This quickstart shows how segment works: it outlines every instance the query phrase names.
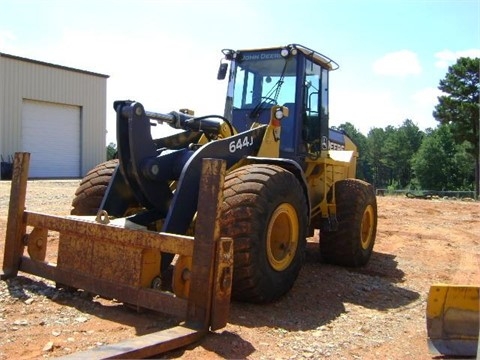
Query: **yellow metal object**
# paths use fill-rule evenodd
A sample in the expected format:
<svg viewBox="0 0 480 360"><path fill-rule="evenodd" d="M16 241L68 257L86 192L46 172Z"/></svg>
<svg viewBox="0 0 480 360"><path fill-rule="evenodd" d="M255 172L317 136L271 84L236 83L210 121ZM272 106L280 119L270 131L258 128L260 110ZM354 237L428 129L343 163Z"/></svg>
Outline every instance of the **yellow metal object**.
<svg viewBox="0 0 480 360"><path fill-rule="evenodd" d="M192 266L192 256L179 256L174 267L172 288L176 296L187 299L189 295Z"/></svg>
<svg viewBox="0 0 480 360"><path fill-rule="evenodd" d="M180 112L187 115L194 116L194 110L192 110L187 108L183 108L178 111Z"/></svg>
<svg viewBox="0 0 480 360"><path fill-rule="evenodd" d="M291 263L295 255L299 240L298 237L299 223L297 214L293 206L287 203L282 203L277 208L272 215L271 221L268 226L267 239L267 257L269 262L273 269L280 271L285 270Z"/></svg>
<svg viewBox="0 0 480 360"><path fill-rule="evenodd" d="M279 156L280 143L281 127L281 122L283 118L287 117L289 113L288 108L283 106L273 106L270 111L271 111L270 117L270 121L265 132L261 146L258 152L257 156L261 157L265 157L278 158ZM277 112L281 112L283 117L281 120L275 117Z"/></svg>
<svg viewBox="0 0 480 360"><path fill-rule="evenodd" d="M268 126L265 132L263 140L260 148L258 154L259 157L263 157L278 158L279 156L279 143L280 133L281 127L276 127Z"/></svg>
<svg viewBox="0 0 480 360"><path fill-rule="evenodd" d="M368 205L365 210L363 216L361 226L361 245L364 250L366 250L369 248L374 237L374 233L375 213L374 209L372 205Z"/></svg>
<svg viewBox="0 0 480 360"><path fill-rule="evenodd" d="M348 178L355 178L354 156L350 156L347 161L342 161L348 159L340 159L329 156L334 153L336 154L341 153L338 151L321 152L328 157L320 157L316 159L306 158L306 165L305 176L308 183L310 196L312 201L312 207L311 214L312 218L320 214L325 218L336 215L336 206L333 183ZM327 199L327 195L330 189L332 189L332 199Z"/></svg>
<svg viewBox="0 0 480 360"><path fill-rule="evenodd" d="M34 228L28 236L27 251L30 257L35 260L40 261L45 261L46 255L47 245L48 229L42 228Z"/></svg>
<svg viewBox="0 0 480 360"><path fill-rule="evenodd" d="M159 270L161 267L161 256L160 251L152 249L142 249L142 263L140 269L140 287L150 287L154 278L159 275Z"/></svg>
<svg viewBox="0 0 480 360"><path fill-rule="evenodd" d="M462 356L475 356L478 350L479 328L479 319L480 315L479 306L480 301L479 292L480 288L475 286L448 285L442 284L436 284L431 286L428 297L426 315L427 325L428 343L430 351L435 354Z"/></svg>

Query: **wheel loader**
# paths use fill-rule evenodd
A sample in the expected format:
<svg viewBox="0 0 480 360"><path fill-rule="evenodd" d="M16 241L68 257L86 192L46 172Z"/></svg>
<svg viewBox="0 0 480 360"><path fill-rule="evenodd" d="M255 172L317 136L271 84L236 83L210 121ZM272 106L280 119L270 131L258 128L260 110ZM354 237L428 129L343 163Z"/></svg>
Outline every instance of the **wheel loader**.
<svg viewBox="0 0 480 360"><path fill-rule="evenodd" d="M307 238L317 230L320 234L319 250L323 261L346 266L362 266L368 262L375 242L377 219L376 200L372 185L355 178L357 147L344 133L329 128L328 96L329 72L339 67L333 60L302 45L292 44L286 46L249 50L224 49L218 73L218 80L228 79L224 115L196 116L188 109L166 113L147 111L140 102L125 100L113 102L117 124L117 158L98 165L82 180L73 200L71 215L64 217L38 213L25 209L30 153L15 153L1 279L11 279L21 271L54 281L57 287L82 291L119 301L131 308L159 311L184 319L178 326L75 354L72 358L145 358L195 342L211 330L216 330L226 326L231 298L245 302L266 303L277 300L293 286L303 264ZM172 130L159 137L152 137L152 127L159 125ZM58 233L58 245L48 253L47 247ZM56 262L45 261L56 256Z"/></svg>
<svg viewBox="0 0 480 360"><path fill-rule="evenodd" d="M377 206L373 185L356 178L357 147L345 133L329 128L329 72L338 68L338 64L330 58L302 45L292 44L286 46L248 50L223 49L217 79L228 81L224 115L195 116L193 111L187 109L165 113L148 112L139 101L115 101L118 158L99 165L86 175L76 193L72 215L94 215L102 213L105 218L127 218L128 222L161 232L185 235L191 232L196 220L200 173L202 159L215 158L226 161L226 174L220 220L221 236L233 238L234 260L232 296L236 300L257 303L265 303L275 301L290 290L303 264L307 237L312 236L317 229L320 235L319 249L322 261L352 267L366 265L371 255L375 240L377 223ZM189 294L189 285L182 275L191 268L192 258L162 253L157 258L156 271L150 272L143 281L153 288L171 288L178 297ZM159 124L176 129L162 137L153 139L151 128Z"/></svg>

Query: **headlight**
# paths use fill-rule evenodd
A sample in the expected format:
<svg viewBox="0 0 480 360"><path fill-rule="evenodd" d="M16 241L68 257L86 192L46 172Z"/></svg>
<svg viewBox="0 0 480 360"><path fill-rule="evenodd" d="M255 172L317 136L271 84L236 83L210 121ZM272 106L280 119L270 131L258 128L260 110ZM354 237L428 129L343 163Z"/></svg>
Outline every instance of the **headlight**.
<svg viewBox="0 0 480 360"><path fill-rule="evenodd" d="M284 118L284 114L282 109L280 108L275 111L275 118L278 120L280 120Z"/></svg>

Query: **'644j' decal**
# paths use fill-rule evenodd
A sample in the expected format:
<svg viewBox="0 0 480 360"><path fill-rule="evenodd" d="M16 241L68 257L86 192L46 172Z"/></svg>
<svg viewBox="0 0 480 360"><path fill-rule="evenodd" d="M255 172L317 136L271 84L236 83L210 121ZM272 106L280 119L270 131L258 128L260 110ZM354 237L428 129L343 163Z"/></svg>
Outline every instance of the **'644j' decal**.
<svg viewBox="0 0 480 360"><path fill-rule="evenodd" d="M246 136L230 142L229 145L229 151L232 153L245 147L249 147L253 145L254 141L253 140L253 136L247 136L249 135Z"/></svg>

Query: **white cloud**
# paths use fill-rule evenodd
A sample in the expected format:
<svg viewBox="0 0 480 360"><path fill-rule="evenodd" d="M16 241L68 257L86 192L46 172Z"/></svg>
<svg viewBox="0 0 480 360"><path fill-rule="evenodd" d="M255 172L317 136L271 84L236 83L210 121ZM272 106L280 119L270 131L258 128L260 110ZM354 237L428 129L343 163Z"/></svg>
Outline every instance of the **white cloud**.
<svg viewBox="0 0 480 360"><path fill-rule="evenodd" d="M334 90L333 89L330 98L330 126L337 126L344 123L349 122L355 126L362 134L367 135L372 128L384 128L390 125L395 126L400 126L407 117L403 108L398 105L392 92L388 91ZM344 100L348 98L348 103Z"/></svg>
<svg viewBox="0 0 480 360"><path fill-rule="evenodd" d="M416 53L409 50L403 50L395 52L389 53L374 62L373 67L374 73L381 75L385 75L403 77L410 75L417 75L421 73L422 69Z"/></svg>
<svg viewBox="0 0 480 360"><path fill-rule="evenodd" d="M443 94L443 92L438 89L439 88L429 87L418 91L412 95L412 99L419 105L424 106L429 106L433 108L438 102L437 98Z"/></svg>
<svg viewBox="0 0 480 360"><path fill-rule="evenodd" d="M457 59L461 57L467 57L476 58L476 57L480 58L480 49L467 49L469 50L456 51L456 52L449 50L445 50L438 52L434 55L437 60L434 65L438 68L444 69L456 62Z"/></svg>
<svg viewBox="0 0 480 360"><path fill-rule="evenodd" d="M372 128L385 128L388 126L398 127L402 125L406 119L409 119L423 131L429 128L436 128L439 124L434 118L432 114L434 107L438 102L437 97L443 93L436 88L425 88L408 96L397 96L394 91L386 90L366 90L357 89L343 90L335 88L331 89L330 104L330 126L338 126L349 121L353 126L366 136ZM344 100L348 98L348 103Z"/></svg>

